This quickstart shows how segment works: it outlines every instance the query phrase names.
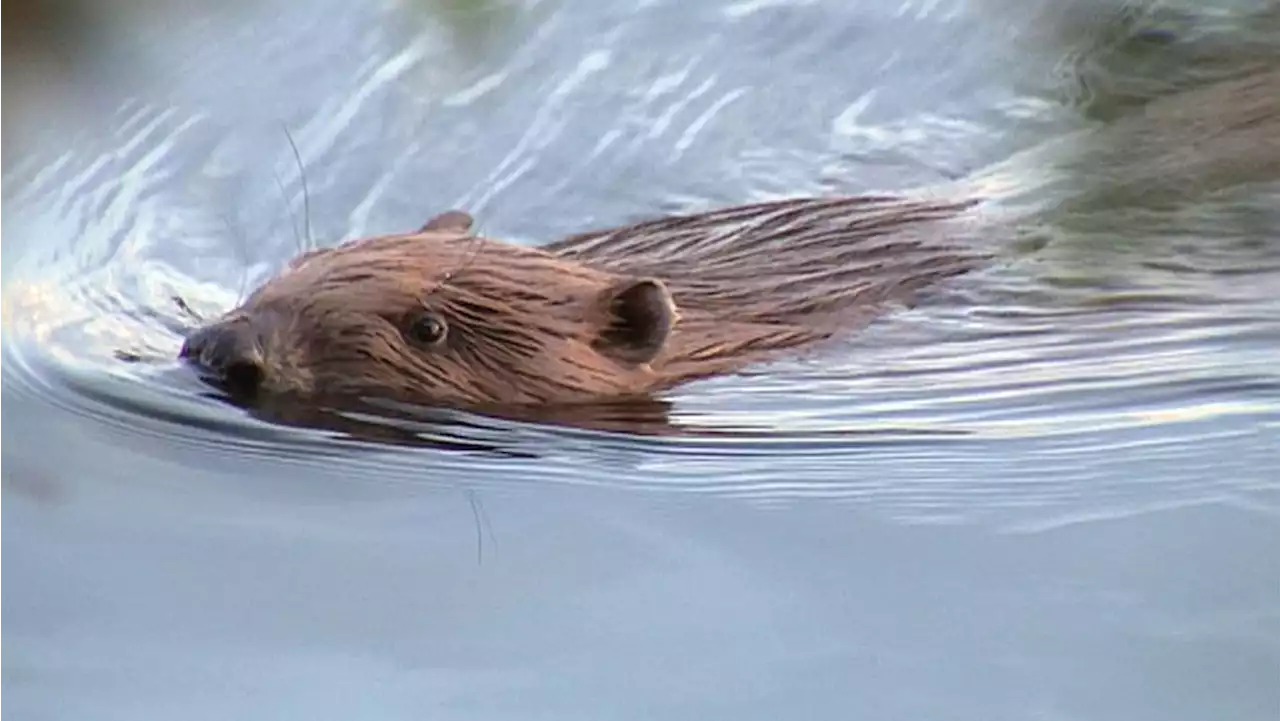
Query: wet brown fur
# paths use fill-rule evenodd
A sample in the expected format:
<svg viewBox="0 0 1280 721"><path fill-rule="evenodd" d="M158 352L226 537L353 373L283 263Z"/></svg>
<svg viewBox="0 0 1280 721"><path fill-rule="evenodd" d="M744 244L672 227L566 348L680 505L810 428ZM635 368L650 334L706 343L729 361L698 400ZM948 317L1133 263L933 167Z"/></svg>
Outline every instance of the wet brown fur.
<svg viewBox="0 0 1280 721"><path fill-rule="evenodd" d="M659 365L659 389L705 376L721 374L823 341L870 321L890 304L910 305L924 288L972 270L986 260L970 237L978 218L968 212L979 203L974 200L948 201L871 196L822 199L795 199L752 204L695 215L660 219L621 228L581 234L544 246L549 253L616 273L660 277L670 290L682 318Z"/></svg>

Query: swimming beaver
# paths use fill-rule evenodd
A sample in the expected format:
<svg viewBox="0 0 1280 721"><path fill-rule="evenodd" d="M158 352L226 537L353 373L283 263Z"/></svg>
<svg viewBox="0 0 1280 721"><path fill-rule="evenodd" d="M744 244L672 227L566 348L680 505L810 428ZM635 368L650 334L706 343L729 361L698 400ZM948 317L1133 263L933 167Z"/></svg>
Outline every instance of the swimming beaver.
<svg viewBox="0 0 1280 721"><path fill-rule="evenodd" d="M991 234L1007 234L1021 215L983 212L979 196L948 199L870 196L776 200L586 233L535 248L478 236L468 213L455 210L441 214L414 233L368 238L305 253L222 318L190 335L180 351L236 392L312 399L363 396L456 406L568 404L644 396L690 380L724 373L832 338L870 320L891 304L911 304L923 289L988 263ZM1157 101L1109 129L1106 143L1078 146L1065 167L1098 166L1098 187L1110 198L1141 192L1203 190L1280 175L1280 70L1265 70ZM1108 164L1108 156L1123 152L1125 165Z"/></svg>
<svg viewBox="0 0 1280 721"><path fill-rule="evenodd" d="M890 301L908 302L917 289L975 267L980 256L964 247L936 242L943 232L932 225L957 215L973 204L881 198L773 201L701 215L665 219L534 248L473 236L471 218L458 210L444 213L415 233L365 239L303 255L222 320L191 335L181 353L218 372L237 389L305 395L382 395L447 404L525 404L570 403L650 393L691 379L730 371L773 353L811 344L849 326L853 317L870 318L875 307Z"/></svg>

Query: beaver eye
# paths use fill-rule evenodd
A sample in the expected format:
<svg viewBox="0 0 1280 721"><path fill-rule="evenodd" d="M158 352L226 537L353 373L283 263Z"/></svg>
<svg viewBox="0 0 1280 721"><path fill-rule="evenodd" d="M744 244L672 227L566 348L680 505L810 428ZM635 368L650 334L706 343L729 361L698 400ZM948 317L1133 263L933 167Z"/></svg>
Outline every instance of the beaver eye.
<svg viewBox="0 0 1280 721"><path fill-rule="evenodd" d="M447 327L444 320L433 314L427 313L414 319L409 328L409 336L414 342L427 346L437 345L444 339L447 333Z"/></svg>

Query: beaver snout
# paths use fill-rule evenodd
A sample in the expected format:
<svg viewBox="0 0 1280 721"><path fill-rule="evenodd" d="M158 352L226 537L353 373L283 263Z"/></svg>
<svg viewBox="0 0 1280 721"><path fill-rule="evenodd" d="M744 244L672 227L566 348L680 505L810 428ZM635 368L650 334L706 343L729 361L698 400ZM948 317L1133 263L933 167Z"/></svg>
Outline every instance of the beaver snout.
<svg viewBox="0 0 1280 721"><path fill-rule="evenodd" d="M207 326L197 330L187 337L180 352L180 357L189 360L213 376L232 393L251 395L259 390L265 375L265 365L260 336L245 325L221 323Z"/></svg>

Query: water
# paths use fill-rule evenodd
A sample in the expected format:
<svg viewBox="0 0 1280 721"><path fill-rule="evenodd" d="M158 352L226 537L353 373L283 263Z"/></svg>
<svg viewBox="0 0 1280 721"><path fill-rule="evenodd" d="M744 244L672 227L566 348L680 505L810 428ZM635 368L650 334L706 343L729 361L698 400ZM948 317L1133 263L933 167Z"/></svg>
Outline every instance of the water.
<svg viewBox="0 0 1280 721"><path fill-rule="evenodd" d="M305 245L412 228L450 206L474 212L484 232L533 244L599 225L786 194L898 190L949 182L1106 115L1133 85L1165 78L1184 45L1122 62L1097 51L1096 1L1072 6L986 2L683 2L301 3L278 0L247 5L124 6L80 70L30 89L42 106L5 128L3 374L10 424L4 438L5 683L11 718L340 718L1275 719L1280 648L1280 365L1280 186L1257 183L1172 209L1122 207L1059 220L1045 248L1010 250L1007 261L878 323L834 354L692 385L665 397L680 435L641 436L517 423L446 412L392 430L385 420L345 418L344 432L270 423L220 403L173 360L185 320L169 296L216 314ZM1251 50L1238 15L1204 13L1186 47L1243 63Z"/></svg>

